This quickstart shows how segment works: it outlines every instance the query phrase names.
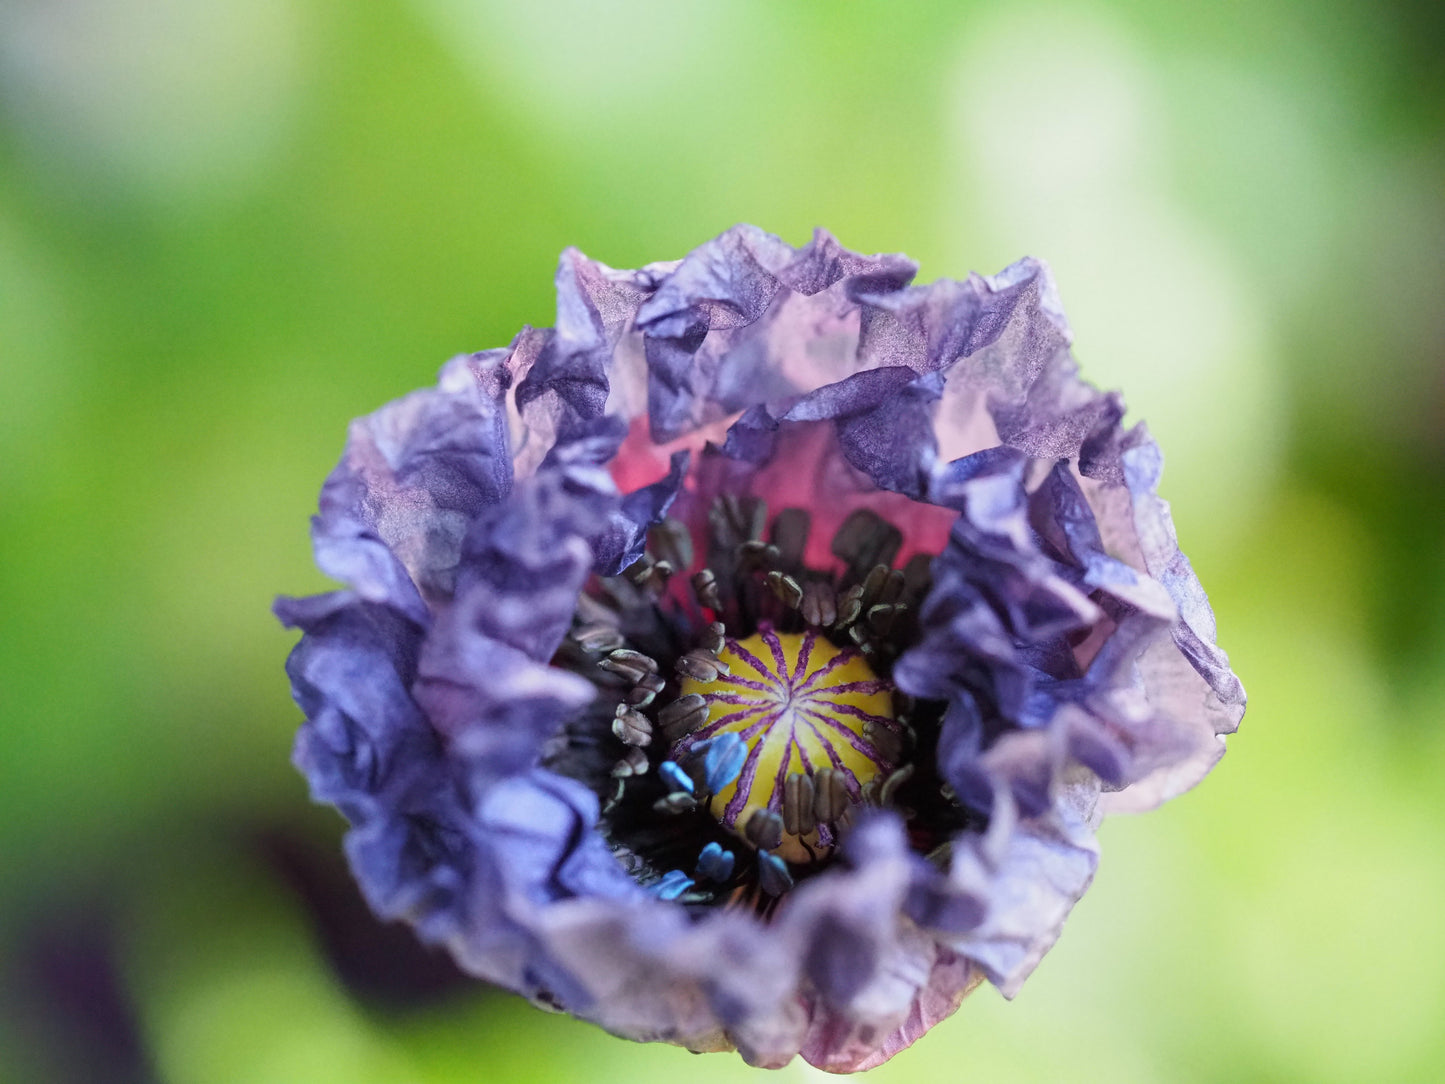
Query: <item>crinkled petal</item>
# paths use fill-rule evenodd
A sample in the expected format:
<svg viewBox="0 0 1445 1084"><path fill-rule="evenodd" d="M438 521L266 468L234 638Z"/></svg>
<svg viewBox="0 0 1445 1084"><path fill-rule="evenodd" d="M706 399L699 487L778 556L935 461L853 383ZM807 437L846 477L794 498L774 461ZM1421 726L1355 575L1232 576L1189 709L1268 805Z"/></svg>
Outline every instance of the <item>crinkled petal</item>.
<svg viewBox="0 0 1445 1084"><path fill-rule="evenodd" d="M895 290L911 279L916 266L897 256L863 257L844 252L830 236L820 230L809 245L797 251L753 226L739 226L697 249L681 262L637 313L637 326L644 336L649 375L648 406L654 440L667 441L745 408L804 393L870 366L857 357L860 309L853 297L872 291Z"/></svg>
<svg viewBox="0 0 1445 1084"><path fill-rule="evenodd" d="M372 807L371 797L411 760L436 755L436 737L409 692L422 635L412 623L390 608L365 601L347 590L302 600L282 599L275 604L278 617L290 627L300 627L305 634L288 659L287 668L297 700L308 718L298 734L294 757L311 783L315 799L332 803L354 820Z"/></svg>
<svg viewBox="0 0 1445 1084"><path fill-rule="evenodd" d="M955 950L977 963L1005 996L1013 997L1059 935L1065 918L1091 882L1097 865L1098 846L1092 829L1098 815L1096 805L1097 783L1087 777L1064 781L1057 791L1051 813L1046 816L1020 820L1000 846L988 839L972 841L974 854L954 857L955 866L977 865L987 879L989 904L983 923L952 943ZM954 876L965 877L963 870L955 869Z"/></svg>
<svg viewBox="0 0 1445 1084"><path fill-rule="evenodd" d="M297 734L294 760L311 784L314 799L334 804L353 825L346 846L356 878L372 907L384 917L417 919L423 935L440 940L441 929L457 923L469 853L456 826L462 810L457 772L445 756L437 736L409 692L421 632L391 608L363 601L350 591L306 599L277 601L278 616L306 633L287 662L294 690L309 719Z"/></svg>
<svg viewBox="0 0 1445 1084"><path fill-rule="evenodd" d="M642 300L648 296L654 284L647 272L614 271L569 248L561 257L555 279L558 300L556 328L536 334L525 373L516 390L515 405L529 432L527 445L522 450L529 464L534 463L558 441L568 441L603 415L610 392L614 352Z"/></svg>
<svg viewBox="0 0 1445 1084"><path fill-rule="evenodd" d="M1158 494L1162 457L1144 427L1123 428L1124 402L1081 381L1048 267L1026 258L997 275L914 286L911 260L851 253L821 229L799 250L751 226L738 226L675 262L617 271L569 249L558 262L556 327L523 329L507 348L451 360L437 383L355 422L312 525L318 565L347 589L276 604L280 619L304 633L287 666L305 721L294 754L317 800L333 803L351 821L346 850L367 899L381 916L404 918L476 974L628 1037L709 1050L736 1048L752 1065L781 1066L798 1054L830 1072L877 1066L949 1014L984 976L1011 997L1048 948L1095 871L1099 812L1150 807L1199 781L1244 713L1244 694L1216 640L1214 619ZM648 892L614 855L594 790L541 765L558 744L608 725L612 702L554 661L590 576L617 574L641 557L649 527L671 514L705 538L708 510L718 495L752 496L809 513L806 564L833 568L830 538L850 513L866 508L900 530L894 560L935 555L914 638L891 669L895 685L941 712L935 767L977 824L922 858L896 815L859 816L838 860L786 893L769 924L737 910L698 911Z"/></svg>
<svg viewBox="0 0 1445 1084"><path fill-rule="evenodd" d="M384 602L423 622L427 614L421 600L446 597L463 537L472 518L505 498L511 487L512 469L503 396L510 381L506 350L455 358L443 368L437 389L415 393L353 423L344 456L323 487L319 514L312 523L317 563L323 572L348 584L368 601Z"/></svg>

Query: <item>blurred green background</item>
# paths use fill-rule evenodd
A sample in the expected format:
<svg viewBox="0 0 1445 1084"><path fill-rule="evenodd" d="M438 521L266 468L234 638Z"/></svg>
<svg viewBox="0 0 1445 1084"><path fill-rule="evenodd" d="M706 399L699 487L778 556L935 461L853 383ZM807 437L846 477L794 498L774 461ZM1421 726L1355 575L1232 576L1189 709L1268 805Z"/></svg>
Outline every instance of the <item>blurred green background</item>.
<svg viewBox="0 0 1445 1084"><path fill-rule="evenodd" d="M552 323L552 270L566 244L620 268L677 256L737 221L753 221L797 244L822 224L853 249L909 252L925 279L995 271L1026 252L1052 262L1087 377L1121 389L1167 450L1166 493L1252 704L1229 755L1205 785L1155 815L1105 824L1100 874L1057 945L1013 1004L988 989L875 1077L880 1080L1113 1081L1433 1081L1445 1078L1445 65L1445 8L1424 1L1258 0L1252 4L868 2L513 3L425 0L0 0L0 1079L225 1084L761 1078L735 1058L632 1045L461 981L400 931L369 923L339 862L339 818L310 805L287 757L297 718L281 668L291 640L268 615L271 595L324 588L310 561L306 522L351 418L424 383L451 354L505 343L523 323ZM821 1077L799 1062L773 1079Z"/></svg>

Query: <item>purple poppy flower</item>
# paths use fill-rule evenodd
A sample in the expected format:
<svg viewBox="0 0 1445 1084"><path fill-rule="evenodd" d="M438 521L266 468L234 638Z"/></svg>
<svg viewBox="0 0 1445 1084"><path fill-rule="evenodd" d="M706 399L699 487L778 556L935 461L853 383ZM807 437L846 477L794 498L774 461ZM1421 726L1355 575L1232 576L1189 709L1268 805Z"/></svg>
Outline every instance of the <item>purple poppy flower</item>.
<svg viewBox="0 0 1445 1084"><path fill-rule="evenodd" d="M294 755L317 800L334 804L350 822L347 853L371 906L446 947L469 972L629 1038L739 1053L754 1065L781 1066L798 1054L827 1071L868 1069L912 1043L985 978L1011 996L1046 952L1096 868L1095 824L1105 811L1147 809L1197 783L1243 715L1245 695L1215 641L1213 617L1156 491L1162 457L1144 427L1122 428L1123 400L1080 382L1048 269L1025 259L996 276L909 286L916 267L902 256L857 256L820 231L800 250L743 225L674 262L617 272L570 250L560 260L556 328L522 330L509 347L452 359L438 382L353 423L343 459L325 484L313 530L318 565L347 589L276 605L282 621L305 632L287 667L305 717Z"/></svg>

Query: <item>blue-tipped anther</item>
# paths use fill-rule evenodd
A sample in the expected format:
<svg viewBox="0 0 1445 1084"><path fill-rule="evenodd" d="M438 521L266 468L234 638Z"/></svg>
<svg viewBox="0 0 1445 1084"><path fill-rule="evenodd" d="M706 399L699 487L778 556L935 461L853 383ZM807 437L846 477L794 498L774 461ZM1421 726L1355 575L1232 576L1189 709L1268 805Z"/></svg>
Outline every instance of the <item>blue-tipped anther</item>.
<svg viewBox="0 0 1445 1084"><path fill-rule="evenodd" d="M659 765L658 772L662 779L672 790L690 794L694 793L694 784L690 776L675 761L667 760Z"/></svg>
<svg viewBox="0 0 1445 1084"><path fill-rule="evenodd" d="M732 851L724 850L717 842L708 842L700 853L696 869L699 878L723 884L730 879L735 865L735 857Z"/></svg>
<svg viewBox="0 0 1445 1084"><path fill-rule="evenodd" d="M706 782L709 791L716 793L739 777L748 754L748 747L737 732L727 732L708 742L703 759Z"/></svg>
<svg viewBox="0 0 1445 1084"><path fill-rule="evenodd" d="M758 857L759 865L759 881L762 891L773 896L780 896L793 886L793 880L784 860L772 853L760 853Z"/></svg>
<svg viewBox="0 0 1445 1084"><path fill-rule="evenodd" d="M675 869L668 872L658 881L652 885L652 891L660 898L664 900L675 900L694 885L694 881L681 871Z"/></svg>

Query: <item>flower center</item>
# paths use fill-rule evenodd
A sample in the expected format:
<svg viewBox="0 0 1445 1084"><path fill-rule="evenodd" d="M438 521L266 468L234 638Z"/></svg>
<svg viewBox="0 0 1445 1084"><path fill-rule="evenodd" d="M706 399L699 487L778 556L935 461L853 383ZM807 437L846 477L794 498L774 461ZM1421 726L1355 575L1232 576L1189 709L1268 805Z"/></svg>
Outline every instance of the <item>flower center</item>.
<svg viewBox="0 0 1445 1084"><path fill-rule="evenodd" d="M852 510L829 541L832 562L809 564L810 514L801 508L784 508L770 521L759 498L722 494L707 509L704 558L698 562L691 528L668 518L650 528L646 554L618 576L600 577L579 600L573 627L553 662L587 676L600 690L593 707L568 722L543 748L544 766L589 784L598 793L601 830L625 869L663 899L752 908L765 917L797 882L824 870L861 807L889 809L907 823L910 844L919 854L933 854L966 825L968 816L938 776L934 757L943 705L902 695L891 682L892 664L916 637L918 608L929 586L929 557L919 553L895 569L903 532L870 509Z"/></svg>
<svg viewBox="0 0 1445 1084"><path fill-rule="evenodd" d="M891 683L878 678L860 651L837 647L811 627L802 633L780 633L767 625L742 641L728 639L718 657L729 670L711 681L683 680L682 692L701 694L707 705L706 721L671 745L670 759L683 763L714 750L712 759L729 761L718 778L733 776L713 793L706 808L720 823L760 850L770 850L789 863L810 863L827 855L836 841L838 822L864 800L864 790L875 778L887 776L894 767L880 747L874 734L902 732L893 712Z"/></svg>

